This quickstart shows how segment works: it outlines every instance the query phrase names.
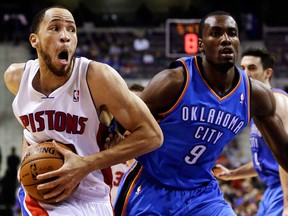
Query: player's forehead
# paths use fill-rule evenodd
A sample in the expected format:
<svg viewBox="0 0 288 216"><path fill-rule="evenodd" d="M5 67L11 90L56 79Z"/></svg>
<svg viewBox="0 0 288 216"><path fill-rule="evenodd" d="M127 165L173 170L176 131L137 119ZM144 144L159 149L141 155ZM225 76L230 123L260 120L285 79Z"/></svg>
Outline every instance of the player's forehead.
<svg viewBox="0 0 288 216"><path fill-rule="evenodd" d="M205 25L211 28L216 27L234 28L237 28L237 24L233 17L232 17L228 15L212 15L214 16L207 17L207 19L205 21Z"/></svg>
<svg viewBox="0 0 288 216"><path fill-rule="evenodd" d="M75 22L73 15L67 9L61 8L49 8L45 13L45 15L43 21L44 22L48 24L52 22L60 21L72 23L76 23Z"/></svg>
<svg viewBox="0 0 288 216"><path fill-rule="evenodd" d="M248 56L243 56L241 60L241 65L247 65L245 66L252 65L261 65L261 59L260 57L247 55Z"/></svg>

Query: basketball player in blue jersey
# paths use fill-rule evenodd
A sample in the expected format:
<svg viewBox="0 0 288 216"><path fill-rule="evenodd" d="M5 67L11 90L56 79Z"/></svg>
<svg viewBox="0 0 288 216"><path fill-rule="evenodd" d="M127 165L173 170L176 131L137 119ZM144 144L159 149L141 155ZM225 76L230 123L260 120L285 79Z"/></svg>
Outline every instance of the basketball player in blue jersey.
<svg viewBox="0 0 288 216"><path fill-rule="evenodd" d="M108 174L104 169L121 162L129 160L153 150L161 146L163 138L162 131L147 107L139 97L129 90L126 83L114 69L107 65L81 57L74 56L77 45L77 29L73 15L65 8L58 6L42 9L34 18L32 24L32 31L29 38L30 44L36 49L38 58L22 63L12 64L6 71L4 75L6 86L15 96L12 106L15 116L24 129L24 135L22 156L31 146L47 140L53 140L69 145L77 154L60 147L55 144L55 148L63 154L65 159L64 164L60 169L36 176L45 183L38 185L39 190L45 190L50 191L44 195L44 199L56 198L57 204L51 204L38 201L29 196L21 187L19 191L19 196L23 216L32 215L102 215L113 215L112 205L110 199L110 189L106 181ZM109 149L104 150L97 138L99 134L101 122L98 115L105 107L131 133L128 137ZM79 187L71 194L75 187Z"/></svg>
<svg viewBox="0 0 288 216"><path fill-rule="evenodd" d="M270 215L277 216L288 216L288 175L279 165L276 161L270 149L269 149L259 131L252 120L251 122L250 145L252 156L252 161L235 169L230 170L220 164L216 164L217 173L216 177L223 180L232 180L241 179L258 176L267 187L260 203L257 215L260 216L266 216ZM267 52L257 48L249 48L242 53L241 68L254 79L258 80L264 83L267 87L271 88L270 80L273 74L274 64L274 58ZM288 130L288 120L286 115L288 108L288 94L280 89L272 88L276 101L277 112L280 116L286 130Z"/></svg>
<svg viewBox="0 0 288 216"><path fill-rule="evenodd" d="M224 198L217 181L211 171L216 160L221 154L224 147L249 124L252 117L271 148L277 159L284 168L288 171L288 137L283 127L283 123L276 113L276 103L272 91L259 81L250 79L246 73L235 65L240 47L238 27L236 22L231 15L223 11L216 11L204 17L200 23L199 36L199 50L203 55L180 58L171 64L169 68L158 73L149 83L140 95L141 99L147 104L150 110L159 123L164 135L164 141L161 147L147 154L137 157L136 161L123 177L117 196L114 210L116 215L129 215L134 216L138 215L219 216L235 215L234 211Z"/></svg>

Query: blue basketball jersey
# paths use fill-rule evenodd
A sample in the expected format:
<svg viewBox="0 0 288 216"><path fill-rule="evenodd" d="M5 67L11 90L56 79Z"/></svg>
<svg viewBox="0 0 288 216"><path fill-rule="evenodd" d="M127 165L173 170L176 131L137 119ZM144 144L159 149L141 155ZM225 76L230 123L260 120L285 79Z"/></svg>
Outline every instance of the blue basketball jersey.
<svg viewBox="0 0 288 216"><path fill-rule="evenodd" d="M251 120L250 144L250 145L254 167L258 174L258 175L263 183L264 183L269 187L281 186L281 184L279 174L279 165L275 159L271 151L265 142L264 139L257 128L253 120ZM276 92L280 92L286 95L287 95L287 93L280 89L272 88L272 91Z"/></svg>
<svg viewBox="0 0 288 216"><path fill-rule="evenodd" d="M137 159L144 168L143 170L165 185L183 189L191 189L202 186L215 179L211 172L213 165L222 152L224 147L239 133L250 123L250 82L248 77L244 71L235 66L235 70L239 75L239 79L236 85L228 93L221 97L214 91L209 86L201 74L197 61L197 57L185 57L177 60L184 67L187 77L184 90L177 101L171 109L166 112L161 114L163 118L159 123L164 135L164 140L163 144L159 149L139 157Z"/></svg>

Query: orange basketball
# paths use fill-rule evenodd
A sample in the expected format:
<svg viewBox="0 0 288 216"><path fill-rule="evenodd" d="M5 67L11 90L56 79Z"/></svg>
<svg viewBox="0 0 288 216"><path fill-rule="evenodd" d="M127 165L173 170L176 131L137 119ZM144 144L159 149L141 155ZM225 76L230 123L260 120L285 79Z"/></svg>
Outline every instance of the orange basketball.
<svg viewBox="0 0 288 216"><path fill-rule="evenodd" d="M63 165L64 161L63 155L56 150L53 146L52 140L51 142L43 142L37 145L33 145L29 152L25 155L21 163L20 174L20 179L23 186L27 193L32 197L40 201L51 203L55 203L55 199L52 198L47 200L43 198L44 194L50 192L47 190L37 190L38 185L49 181L45 180L37 180L36 177L38 174L42 174L48 172L59 169ZM70 148L60 143L56 143L67 149L71 150Z"/></svg>

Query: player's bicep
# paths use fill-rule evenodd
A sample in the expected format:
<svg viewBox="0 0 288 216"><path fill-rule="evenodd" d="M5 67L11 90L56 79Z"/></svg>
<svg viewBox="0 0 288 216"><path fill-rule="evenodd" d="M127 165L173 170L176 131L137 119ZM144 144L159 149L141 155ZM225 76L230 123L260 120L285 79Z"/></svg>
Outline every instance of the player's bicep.
<svg viewBox="0 0 288 216"><path fill-rule="evenodd" d="M288 96L282 93L276 92L274 94L276 101L276 112L279 116L281 119L283 123L284 128L287 134L288 134L288 112L287 114L288 106Z"/></svg>
<svg viewBox="0 0 288 216"><path fill-rule="evenodd" d="M129 131L133 131L139 127L143 124L145 119L146 121L149 119L151 120L150 116L148 117L147 113L151 113L150 112L148 108L144 102L137 96L133 93L132 94L130 99L126 101L127 103L118 110L114 115L117 120L123 127Z"/></svg>
<svg viewBox="0 0 288 216"><path fill-rule="evenodd" d="M88 82L94 102L96 106L98 111L102 106L106 106L111 114L115 117L120 124L129 130L134 130L135 125L136 121L131 120L138 115L145 117L145 105L134 93L130 91L125 81L121 77L114 69L107 65L99 63L93 62L89 69L88 78Z"/></svg>
<svg viewBox="0 0 288 216"><path fill-rule="evenodd" d="M151 113L150 112L148 108L142 100L135 94L125 87L124 87L120 90L119 88L118 94L113 94L113 99L107 101L107 105L109 108L109 110L117 121L119 123L127 130L129 131L133 131L135 130L142 125L143 125L144 121L151 120L150 116L148 117L147 113Z"/></svg>

